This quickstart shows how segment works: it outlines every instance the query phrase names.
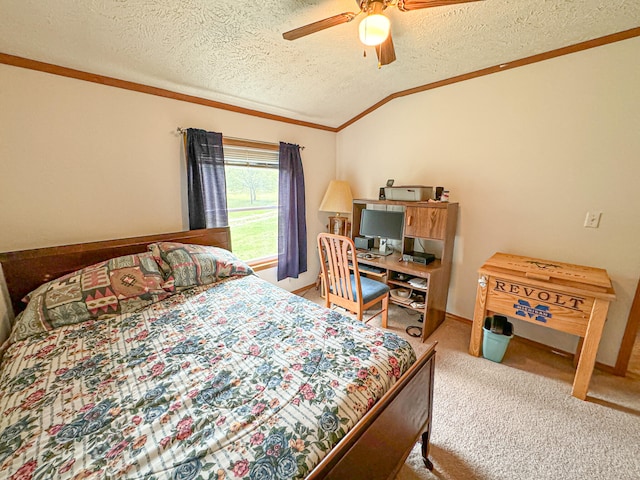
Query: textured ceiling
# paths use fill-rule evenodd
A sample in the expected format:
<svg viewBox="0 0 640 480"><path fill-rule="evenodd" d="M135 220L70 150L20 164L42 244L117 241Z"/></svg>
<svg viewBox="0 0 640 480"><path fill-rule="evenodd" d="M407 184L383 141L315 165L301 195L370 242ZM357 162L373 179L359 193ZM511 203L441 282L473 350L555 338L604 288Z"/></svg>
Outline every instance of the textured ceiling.
<svg viewBox="0 0 640 480"><path fill-rule="evenodd" d="M357 34L359 19L291 42L282 39L282 32L343 12L358 11L356 0L276 0L250 1L210 0L0 0L0 52L148 85L282 116L337 127L393 93L640 26L640 0L491 0L406 12L390 7L386 11L391 20L397 61L378 70L375 52L369 48L365 59Z"/></svg>

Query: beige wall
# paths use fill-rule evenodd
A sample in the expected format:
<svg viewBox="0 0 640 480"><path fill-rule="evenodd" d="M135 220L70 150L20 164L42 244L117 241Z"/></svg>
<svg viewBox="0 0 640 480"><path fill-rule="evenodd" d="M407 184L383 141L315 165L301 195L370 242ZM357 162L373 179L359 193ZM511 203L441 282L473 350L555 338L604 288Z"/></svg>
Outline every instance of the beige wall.
<svg viewBox="0 0 640 480"><path fill-rule="evenodd" d="M617 297L611 308L597 360L614 365L640 270L640 88L640 38L625 41L394 100L338 134L338 178L349 180L357 197L377 197L378 188L390 177L398 184L442 185L451 190L451 199L461 204L454 258L455 262L447 311L472 319L478 267L496 250L606 268L612 278ZM575 349L578 338L518 321L515 333L567 350ZM587 229L582 226L587 212L603 211L600 229Z"/></svg>
<svg viewBox="0 0 640 480"><path fill-rule="evenodd" d="M297 280L288 279L279 284L289 291L314 283L319 267L315 245L316 234L325 228L327 217L318 208L326 187L335 174L335 133L327 132L254 117L4 65L0 65L0 252L182 230L188 228L182 140L176 133L176 127L193 127L222 132L226 136L273 142L285 141L305 146L302 154L306 183L309 271ZM259 273L275 283L275 269Z"/></svg>

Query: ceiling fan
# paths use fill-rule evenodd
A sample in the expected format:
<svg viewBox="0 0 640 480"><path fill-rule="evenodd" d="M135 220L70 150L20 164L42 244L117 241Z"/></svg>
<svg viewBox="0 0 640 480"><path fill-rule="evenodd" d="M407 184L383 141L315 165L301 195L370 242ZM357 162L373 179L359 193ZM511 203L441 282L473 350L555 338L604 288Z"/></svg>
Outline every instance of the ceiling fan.
<svg viewBox="0 0 640 480"><path fill-rule="evenodd" d="M383 13L387 7L395 6L403 12L434 7L472 2L482 0L356 0L360 12L345 12L283 33L283 38L287 40L294 40L313 33L338 25L350 22L362 13L366 14L359 26L359 34L361 42L368 46L374 46L378 57L379 67L389 64L396 60L396 57L390 30L390 21Z"/></svg>

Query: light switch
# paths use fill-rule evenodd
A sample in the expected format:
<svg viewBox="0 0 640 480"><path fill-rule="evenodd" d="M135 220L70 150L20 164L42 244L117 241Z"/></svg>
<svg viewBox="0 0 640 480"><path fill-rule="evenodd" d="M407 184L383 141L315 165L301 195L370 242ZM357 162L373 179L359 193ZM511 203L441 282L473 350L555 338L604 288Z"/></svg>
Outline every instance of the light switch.
<svg viewBox="0 0 640 480"><path fill-rule="evenodd" d="M598 228L602 212L596 211L598 212L587 212L586 219L585 217L584 227L591 228Z"/></svg>

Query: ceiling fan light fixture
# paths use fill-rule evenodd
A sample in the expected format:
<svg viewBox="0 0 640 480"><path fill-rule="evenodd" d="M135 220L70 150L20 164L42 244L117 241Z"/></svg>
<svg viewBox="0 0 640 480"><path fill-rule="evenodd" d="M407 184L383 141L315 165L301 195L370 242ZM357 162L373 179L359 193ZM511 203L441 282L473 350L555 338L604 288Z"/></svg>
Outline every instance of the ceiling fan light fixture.
<svg viewBox="0 0 640 480"><path fill-rule="evenodd" d="M368 46L376 46L381 44L388 38L390 30L390 21L386 16L380 13L375 13L375 9L373 14L371 13L362 20L359 25L359 38L362 43Z"/></svg>

